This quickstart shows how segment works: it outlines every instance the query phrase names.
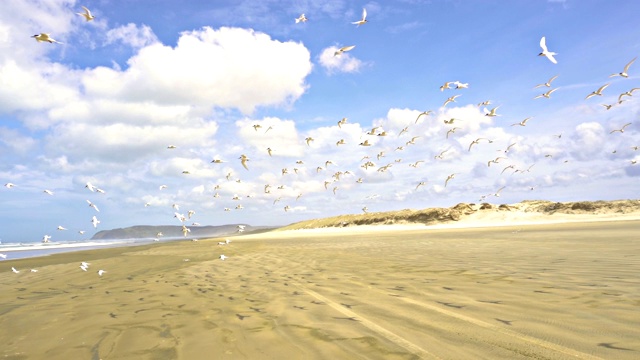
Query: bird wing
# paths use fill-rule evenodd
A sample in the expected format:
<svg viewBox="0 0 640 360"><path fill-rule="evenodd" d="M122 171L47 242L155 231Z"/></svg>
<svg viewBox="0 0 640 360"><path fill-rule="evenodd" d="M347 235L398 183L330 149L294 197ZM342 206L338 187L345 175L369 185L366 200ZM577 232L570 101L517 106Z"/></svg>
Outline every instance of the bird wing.
<svg viewBox="0 0 640 360"><path fill-rule="evenodd" d="M541 39L539 44L543 51L543 53L546 53L548 51L546 45L546 39L544 35Z"/></svg>
<svg viewBox="0 0 640 360"><path fill-rule="evenodd" d="M560 75L556 75L552 77L552 79L551 77L547 83L550 84L552 83L550 82L552 82Z"/></svg>
<svg viewBox="0 0 640 360"><path fill-rule="evenodd" d="M367 13L366 8L363 8L362 17L362 21L365 21L367 16Z"/></svg>
<svg viewBox="0 0 640 360"><path fill-rule="evenodd" d="M604 85L599 88L596 92L596 93L600 94L603 90L609 86L609 83L608 83Z"/></svg>
<svg viewBox="0 0 640 360"><path fill-rule="evenodd" d="M633 59L629 62L629 63L625 65L623 72L626 73L631 65L632 65L637 58L637 57Z"/></svg>
<svg viewBox="0 0 640 360"><path fill-rule="evenodd" d="M557 60L553 57L553 54L549 53L545 53L545 55L552 63L557 64Z"/></svg>

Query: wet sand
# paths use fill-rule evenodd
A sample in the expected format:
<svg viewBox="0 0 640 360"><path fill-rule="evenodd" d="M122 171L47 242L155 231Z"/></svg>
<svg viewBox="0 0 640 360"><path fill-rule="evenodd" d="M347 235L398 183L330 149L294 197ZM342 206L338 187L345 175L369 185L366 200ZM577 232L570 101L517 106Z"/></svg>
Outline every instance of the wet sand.
<svg viewBox="0 0 640 360"><path fill-rule="evenodd" d="M640 221L601 222L462 229L415 229L394 231L302 232L270 233L232 238L231 245L217 246L218 239L75 252L0 263L0 355L6 359L484 359L640 359ZM79 268L81 260L92 263L87 273ZM98 268L108 271L102 278L96 273ZM11 265L22 271L18 274L11 273ZM221 253L230 257L224 261L217 259Z"/></svg>

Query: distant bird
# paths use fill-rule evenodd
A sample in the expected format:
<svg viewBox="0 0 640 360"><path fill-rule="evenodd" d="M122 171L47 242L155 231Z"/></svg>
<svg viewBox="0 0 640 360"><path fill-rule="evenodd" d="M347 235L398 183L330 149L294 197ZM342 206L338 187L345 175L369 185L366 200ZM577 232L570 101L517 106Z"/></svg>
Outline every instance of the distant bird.
<svg viewBox="0 0 640 360"><path fill-rule="evenodd" d="M487 163L487 166L490 167L491 163L497 164L502 159L507 159L504 157L496 157L495 159L491 160L490 159Z"/></svg>
<svg viewBox="0 0 640 360"><path fill-rule="evenodd" d="M85 188L89 189L91 192L95 192L95 186L94 186L89 182L87 182L85 186Z"/></svg>
<svg viewBox="0 0 640 360"><path fill-rule="evenodd" d="M342 53L350 51L354 48L355 48L355 45L350 45L352 46L346 46L342 47L335 52L334 55L335 56L341 55Z"/></svg>
<svg viewBox="0 0 640 360"><path fill-rule="evenodd" d="M95 227L93 228L97 228L97 226L100 222L97 218L96 216L93 216L91 221L93 226Z"/></svg>
<svg viewBox="0 0 640 360"><path fill-rule="evenodd" d="M449 135L455 133L455 131L460 129L459 127L456 127L452 128L447 131L446 137L448 140Z"/></svg>
<svg viewBox="0 0 640 360"><path fill-rule="evenodd" d="M610 130L610 134L614 134L612 133L617 132L624 133L624 129L628 126L632 124L633 123L628 123L624 125L623 124L622 128L619 129L615 129L611 131Z"/></svg>
<svg viewBox="0 0 640 360"><path fill-rule="evenodd" d="M49 195L53 195L53 192L49 190L45 189L44 191L43 189L43 192Z"/></svg>
<svg viewBox="0 0 640 360"><path fill-rule="evenodd" d="M272 154L272 150L273 151L270 147L268 148L267 149L268 154L271 158Z"/></svg>
<svg viewBox="0 0 640 360"><path fill-rule="evenodd" d="M455 99L460 96L462 95L455 95L450 97L444 102L443 107L447 105L448 103L455 102Z"/></svg>
<svg viewBox="0 0 640 360"><path fill-rule="evenodd" d="M527 121L531 119L533 117L528 117L526 118L520 122L518 123L511 124L511 126L525 126Z"/></svg>
<svg viewBox="0 0 640 360"><path fill-rule="evenodd" d="M83 13L76 13L76 14L84 17L87 22L95 19L95 16L92 15L89 9L83 6L82 7L84 11Z"/></svg>
<svg viewBox="0 0 640 360"><path fill-rule="evenodd" d="M237 225L237 232L244 232L246 227L246 225Z"/></svg>
<svg viewBox="0 0 640 360"><path fill-rule="evenodd" d="M39 42L47 42L51 43L64 44L60 42L50 37L51 36L47 33L41 33L31 36L34 38Z"/></svg>
<svg viewBox="0 0 640 360"><path fill-rule="evenodd" d="M468 88L469 84L467 83L462 83L458 81L455 81L454 84L456 85L455 90L464 89Z"/></svg>
<svg viewBox="0 0 640 360"><path fill-rule="evenodd" d="M504 186L501 187L501 188L496 191L496 193L494 193L494 196L498 197L500 196L500 192L506 187Z"/></svg>
<svg viewBox="0 0 640 360"><path fill-rule="evenodd" d="M366 206L365 205L362 209L363 212L366 213L368 212L368 207Z"/></svg>
<svg viewBox="0 0 640 360"><path fill-rule="evenodd" d="M492 143L493 141L489 139L485 138L477 138L477 139L472 141L469 146L468 151L470 151L473 145L478 144L480 140L488 140L489 143Z"/></svg>
<svg viewBox="0 0 640 360"><path fill-rule="evenodd" d="M534 88L543 87L551 87L551 83L560 75L556 75L551 78L545 83L539 84L534 87Z"/></svg>
<svg viewBox="0 0 640 360"><path fill-rule="evenodd" d="M486 106L491 105L491 101L489 100L487 100L477 104L478 107Z"/></svg>
<svg viewBox="0 0 640 360"><path fill-rule="evenodd" d="M30 272L35 273L39 271L36 269L30 269Z"/></svg>
<svg viewBox="0 0 640 360"><path fill-rule="evenodd" d="M418 183L415 189L416 190L421 186L427 185L426 184L426 182L424 181L422 181Z"/></svg>
<svg viewBox="0 0 640 360"><path fill-rule="evenodd" d="M300 23L300 22L304 23L304 22L308 21L308 19L305 15L304 13L299 16L299 17L295 19L295 23Z"/></svg>
<svg viewBox="0 0 640 360"><path fill-rule="evenodd" d="M178 148L174 145L169 145L168 144L167 149L175 149Z"/></svg>
<svg viewBox="0 0 640 360"><path fill-rule="evenodd" d="M10 189L11 188L15 187L16 185L10 182L9 182L4 185L5 187Z"/></svg>
<svg viewBox="0 0 640 360"><path fill-rule="evenodd" d="M552 63L557 64L557 60L553 56L558 54L557 53L548 51L546 44L546 38L543 36L541 39L539 44L543 52L539 53L539 56L544 56L548 58Z"/></svg>
<svg viewBox="0 0 640 360"><path fill-rule="evenodd" d="M256 132L259 128L263 127L259 124L254 124L253 127Z"/></svg>
<svg viewBox="0 0 640 360"><path fill-rule="evenodd" d="M97 206L90 201L88 200L86 200L90 207L94 208L98 213L100 211Z"/></svg>
<svg viewBox="0 0 640 360"><path fill-rule="evenodd" d="M0 253L0 258L5 259L7 258L7 255L5 254Z"/></svg>
<svg viewBox="0 0 640 360"><path fill-rule="evenodd" d="M242 154L239 158L241 161L242 166L247 170L249 170L247 164L245 163L250 160L246 155Z"/></svg>
<svg viewBox="0 0 640 360"><path fill-rule="evenodd" d="M626 64L622 72L618 73L615 73L609 76L610 77L620 76L623 77L628 78L628 74L627 73L629 69L630 66L634 63L637 58L638 57L634 58L630 61L630 62Z"/></svg>
<svg viewBox="0 0 640 360"><path fill-rule="evenodd" d="M446 89L451 89L451 85L455 83L453 82L446 82L441 86L440 87L440 91L444 91Z"/></svg>
<svg viewBox="0 0 640 360"><path fill-rule="evenodd" d="M558 88L554 88L542 94L538 95L532 99L536 99L544 97L545 98L550 98L550 95L557 90L558 90Z"/></svg>
<svg viewBox="0 0 640 360"><path fill-rule="evenodd" d="M444 154L449 150L447 149L448 150L444 150L439 153L439 154L434 156L434 159L443 159Z"/></svg>
<svg viewBox="0 0 640 360"><path fill-rule="evenodd" d="M420 113L417 117L415 121L415 123L417 123L421 116L426 116L430 115L433 111L429 110L425 111L424 111Z"/></svg>
<svg viewBox="0 0 640 360"><path fill-rule="evenodd" d="M51 236L49 235L44 235L42 241L42 243L49 243L51 238Z"/></svg>
<svg viewBox="0 0 640 360"><path fill-rule="evenodd" d="M367 18L366 20L367 14L366 8L363 8L362 17L361 19L355 22L352 22L352 24L356 24L358 26L362 25L368 22Z"/></svg>
<svg viewBox="0 0 640 360"><path fill-rule="evenodd" d="M161 185L160 187L159 185L159 190L162 190L167 188L169 186L165 185Z"/></svg>
<svg viewBox="0 0 640 360"><path fill-rule="evenodd" d="M496 110L501 106L497 106L493 108L490 110L488 112L486 108L485 111L485 116L492 117L498 116L500 115L496 114Z"/></svg>
<svg viewBox="0 0 640 360"><path fill-rule="evenodd" d="M345 140L344 139L340 139L340 140L336 142L336 146L343 145L345 144Z"/></svg>
<svg viewBox="0 0 640 360"><path fill-rule="evenodd" d="M62 226L58 226L57 229L58 230L68 230Z"/></svg>
<svg viewBox="0 0 640 360"><path fill-rule="evenodd" d="M607 88L610 84L608 83L599 88L588 95L586 96L585 100L597 95L598 96L602 96L602 91Z"/></svg>
<svg viewBox="0 0 640 360"><path fill-rule="evenodd" d="M449 175L445 181L444 187L446 187L449 181L453 179L455 177L456 173L453 173Z"/></svg>
<svg viewBox="0 0 640 360"><path fill-rule="evenodd" d="M20 271L16 269L14 268L16 267L13 267L11 268L13 273L18 274Z"/></svg>
<svg viewBox="0 0 640 360"><path fill-rule="evenodd" d="M615 104L602 104L600 105L606 108L606 110L610 110Z"/></svg>
<svg viewBox="0 0 640 360"><path fill-rule="evenodd" d="M213 163L222 163L225 161L218 159L214 159L210 162Z"/></svg>
<svg viewBox="0 0 640 360"><path fill-rule="evenodd" d="M341 126L346 124L347 120L347 118L345 117L343 118L339 121L338 120L337 125L338 125L340 129L341 127Z"/></svg>
<svg viewBox="0 0 640 360"><path fill-rule="evenodd" d="M219 256L219 259L224 261L224 260L228 258L228 257L223 254Z"/></svg>
<svg viewBox="0 0 640 360"><path fill-rule="evenodd" d="M82 235L84 235L85 231L83 230L79 230L78 233Z"/></svg>
<svg viewBox="0 0 640 360"><path fill-rule="evenodd" d="M99 276L103 276L107 271L101 269L97 271L97 272Z"/></svg>
<svg viewBox="0 0 640 360"><path fill-rule="evenodd" d="M314 141L315 140L311 137L306 137L308 138L305 138L306 143L309 147L310 146L310 142Z"/></svg>
<svg viewBox="0 0 640 360"><path fill-rule="evenodd" d="M367 139L366 138L365 140L358 145L362 146L371 146L371 145Z"/></svg>

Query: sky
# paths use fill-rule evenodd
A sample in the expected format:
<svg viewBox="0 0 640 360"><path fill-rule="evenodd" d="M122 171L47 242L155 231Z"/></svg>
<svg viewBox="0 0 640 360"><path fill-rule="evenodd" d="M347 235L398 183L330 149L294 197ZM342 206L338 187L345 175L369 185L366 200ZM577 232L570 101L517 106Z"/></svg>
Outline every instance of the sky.
<svg viewBox="0 0 640 360"><path fill-rule="evenodd" d="M277 226L315 218L357 213L453 206L458 203L510 203L538 199L558 201L637 199L640 185L640 129L640 91L620 96L640 85L640 62L629 65L628 77L614 76L640 54L639 2L602 0L448 0L347 1L343 0L264 1L74 0L5 0L0 13L0 183L0 201L0 239L5 242L38 241L49 234L52 241L86 239L97 231L139 225L218 225L238 223ZM539 55L542 36L558 63ZM60 43L39 42L30 36L44 32ZM80 15L85 5L95 17L91 22ZM367 23L355 25L365 8ZM191 212L193 216L182 222L175 216ZM337 49L354 45L353 49L336 55ZM586 97L607 83L600 95ZM93 215L101 222L94 228L91 222ZM536 87L556 76L549 86ZM302 13L308 20L295 23ZM87 182L102 192L90 191ZM554 89L548 97L535 97Z"/></svg>

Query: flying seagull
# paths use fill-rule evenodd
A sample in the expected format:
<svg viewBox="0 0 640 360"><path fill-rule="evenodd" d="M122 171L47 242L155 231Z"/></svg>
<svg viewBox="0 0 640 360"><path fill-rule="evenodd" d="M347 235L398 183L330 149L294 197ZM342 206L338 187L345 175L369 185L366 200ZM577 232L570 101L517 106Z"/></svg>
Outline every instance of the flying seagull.
<svg viewBox="0 0 640 360"><path fill-rule="evenodd" d="M556 75L551 78L545 83L536 85L534 88L543 87L551 87L551 83L560 75Z"/></svg>
<svg viewBox="0 0 640 360"><path fill-rule="evenodd" d="M309 20L308 19L305 15L304 13L299 16L299 17L295 19L295 23L305 22Z"/></svg>
<svg viewBox="0 0 640 360"><path fill-rule="evenodd" d="M628 72L629 67L634 63L637 58L637 57L633 59L628 63L626 64L622 72L619 73L615 73L609 76L610 77L621 76L627 78L628 76L627 72Z"/></svg>
<svg viewBox="0 0 640 360"><path fill-rule="evenodd" d="M362 16L361 20L355 21L357 22L352 22L352 24L356 24L358 26L362 25L368 22L368 20L366 20L367 14L366 8L363 8Z"/></svg>
<svg viewBox="0 0 640 360"><path fill-rule="evenodd" d="M542 48L542 52L538 54L540 55L538 56L544 56L548 58L552 63L557 64L557 60L553 56L558 54L557 53L548 51L546 44L546 38L543 36L540 41L540 47Z"/></svg>
<svg viewBox="0 0 640 360"><path fill-rule="evenodd" d="M92 15L89 9L83 6L82 7L84 11L83 13L76 13L76 14L84 17L87 22L93 20L94 20L95 16Z"/></svg>
<svg viewBox="0 0 640 360"><path fill-rule="evenodd" d="M585 100L597 95L598 96L602 96L602 91L609 86L609 83L607 83L599 88L588 95L586 96Z"/></svg>
<svg viewBox="0 0 640 360"><path fill-rule="evenodd" d="M39 42L47 42L51 43L64 44L60 42L50 37L51 36L47 33L41 33L31 36L34 38Z"/></svg>
<svg viewBox="0 0 640 360"><path fill-rule="evenodd" d="M342 47L335 52L334 55L335 56L341 55L342 53L347 52L355 48L355 45L350 45L352 46L346 46Z"/></svg>

